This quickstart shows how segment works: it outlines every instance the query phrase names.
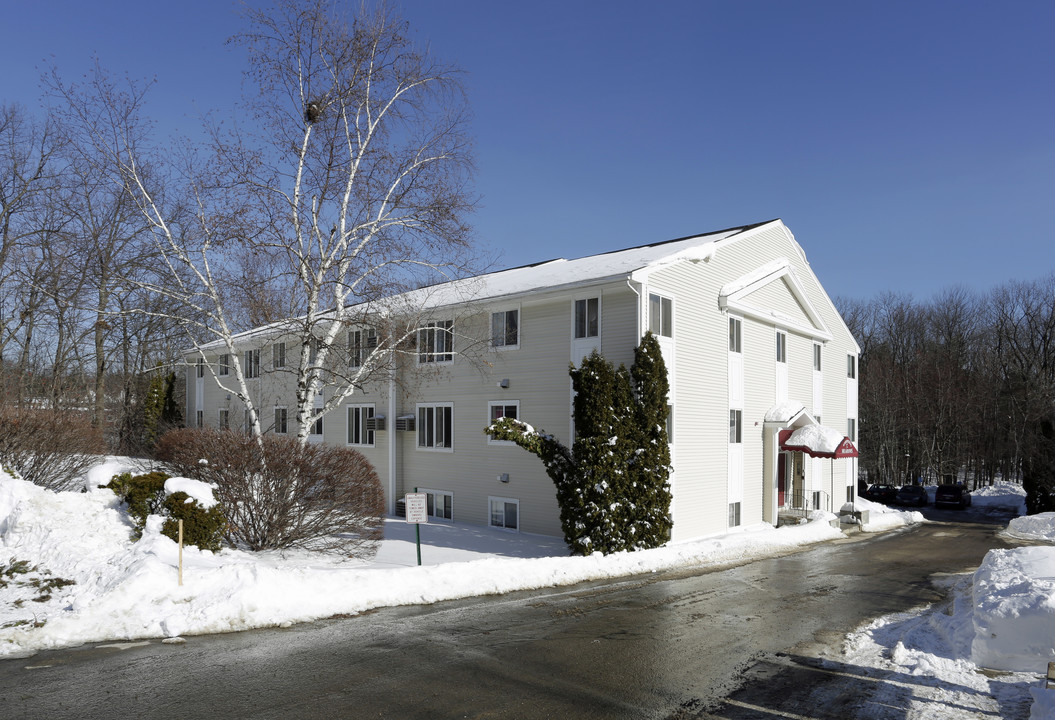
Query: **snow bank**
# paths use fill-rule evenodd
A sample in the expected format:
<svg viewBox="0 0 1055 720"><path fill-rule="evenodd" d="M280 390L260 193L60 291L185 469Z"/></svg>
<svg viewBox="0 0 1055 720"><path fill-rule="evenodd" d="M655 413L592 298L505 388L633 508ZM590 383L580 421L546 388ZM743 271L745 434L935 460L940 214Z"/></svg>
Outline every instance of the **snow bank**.
<svg viewBox="0 0 1055 720"><path fill-rule="evenodd" d="M1002 534L1011 538L1029 540L1055 540L1055 512L1049 512L1013 518L1006 529Z"/></svg>
<svg viewBox="0 0 1055 720"><path fill-rule="evenodd" d="M1046 672L1047 662L1055 660L1055 547L1027 547L1008 550L990 550L974 575L974 637L971 650L971 659L979 666L999 670Z"/></svg>
<svg viewBox="0 0 1055 720"><path fill-rule="evenodd" d="M913 524L926 522L924 516L918 511L912 511L896 509L880 503L861 498L856 498L853 504L855 510L868 512L868 522L861 525L862 532L881 532Z"/></svg>

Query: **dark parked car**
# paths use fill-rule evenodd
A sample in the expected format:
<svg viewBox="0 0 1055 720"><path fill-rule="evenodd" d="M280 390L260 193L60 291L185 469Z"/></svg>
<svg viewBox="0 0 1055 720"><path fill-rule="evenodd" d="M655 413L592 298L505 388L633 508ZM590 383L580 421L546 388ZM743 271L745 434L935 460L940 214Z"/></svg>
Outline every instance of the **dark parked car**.
<svg viewBox="0 0 1055 720"><path fill-rule="evenodd" d="M889 485L880 485L876 484L870 486L864 494L867 499L881 503L888 504L894 501L898 491L896 487Z"/></svg>
<svg viewBox="0 0 1055 720"><path fill-rule="evenodd" d="M894 502L899 505L912 506L921 507L927 505L929 498L926 490L923 486L917 485L905 485L897 492Z"/></svg>
<svg viewBox="0 0 1055 720"><path fill-rule="evenodd" d="M935 495L934 506L955 506L963 509L971 505L971 495L967 488L962 485L956 484L944 484L938 486Z"/></svg>

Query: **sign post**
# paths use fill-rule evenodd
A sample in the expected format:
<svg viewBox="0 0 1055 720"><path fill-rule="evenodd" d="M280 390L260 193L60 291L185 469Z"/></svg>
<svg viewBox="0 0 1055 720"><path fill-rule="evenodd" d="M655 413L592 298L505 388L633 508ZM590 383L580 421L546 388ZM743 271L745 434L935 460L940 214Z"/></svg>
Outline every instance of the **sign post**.
<svg viewBox="0 0 1055 720"><path fill-rule="evenodd" d="M415 492L405 494L405 514L406 522L415 524L417 555L417 565L421 566L420 525L428 523L427 502L427 494Z"/></svg>

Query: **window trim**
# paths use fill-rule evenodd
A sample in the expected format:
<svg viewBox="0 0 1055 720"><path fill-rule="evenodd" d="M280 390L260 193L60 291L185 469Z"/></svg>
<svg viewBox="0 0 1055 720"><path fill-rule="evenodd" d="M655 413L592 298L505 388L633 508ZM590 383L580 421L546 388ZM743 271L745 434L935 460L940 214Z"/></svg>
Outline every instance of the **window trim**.
<svg viewBox="0 0 1055 720"><path fill-rule="evenodd" d="M513 307L506 307L491 311L490 315L491 321L491 328L490 347L495 350L502 351L519 349L521 345L523 323L522 322L521 305ZM515 314L516 329L515 327L516 339L516 343L508 343L509 336L508 321L510 314ZM498 316L502 316L502 320L504 329L504 336L500 345L496 341L495 323Z"/></svg>
<svg viewBox="0 0 1055 720"><path fill-rule="evenodd" d="M813 370L818 373L822 371L823 367L822 356L822 343L813 342Z"/></svg>
<svg viewBox="0 0 1055 720"><path fill-rule="evenodd" d="M255 349L246 349L243 354L244 360L243 374L245 379L254 379L260 376L260 351L258 347Z"/></svg>
<svg viewBox="0 0 1055 720"><path fill-rule="evenodd" d="M743 413L742 409L730 409L729 414L729 444L742 444L743 440L742 438L743 422L742 415Z"/></svg>
<svg viewBox="0 0 1055 720"><path fill-rule="evenodd" d="M742 523L742 501L728 502L728 514L727 523L728 527L741 527Z"/></svg>
<svg viewBox="0 0 1055 720"><path fill-rule="evenodd" d="M647 301L647 310L648 318L647 327L657 337L673 338L674 311L673 310L673 298L658 292L649 291ZM653 328L653 298L657 298L659 302L659 322L660 328L658 331Z"/></svg>
<svg viewBox="0 0 1055 720"><path fill-rule="evenodd" d="M426 494L426 505L427 515L430 521L434 520L445 523L454 523L454 493L451 491L445 491L419 487L415 489L416 492ZM437 506L436 497L450 498L450 518L435 514L435 510ZM431 503L433 508L433 512L427 512L431 495Z"/></svg>
<svg viewBox="0 0 1055 720"><path fill-rule="evenodd" d="M512 407L516 407L516 415L514 419L520 419L520 400L489 400L487 403L487 421L488 425L492 424L497 419L493 415L492 409L500 406L504 408ZM513 446L517 445L513 441L497 440L488 435L486 443L490 446Z"/></svg>
<svg viewBox="0 0 1055 720"><path fill-rule="evenodd" d="M418 364L447 364L453 362L454 353L453 348L454 335L453 330L453 320L432 320L418 328L416 336L418 352ZM447 339L442 350L437 350L437 340L443 336Z"/></svg>
<svg viewBox="0 0 1055 720"><path fill-rule="evenodd" d="M857 379L857 356L853 354L847 354L847 375L848 379Z"/></svg>
<svg viewBox="0 0 1055 720"><path fill-rule="evenodd" d="M516 498L493 496L488 496L487 517L488 527L506 531L519 533L521 524L520 511L520 500ZM509 504L514 505L516 510L516 527L510 527L504 524L506 509L504 506ZM497 525L493 523L494 515L493 503L503 503L503 525Z"/></svg>
<svg viewBox="0 0 1055 720"><path fill-rule="evenodd" d="M219 376L228 376L230 373L230 353L223 353L218 358L218 370L217 372Z"/></svg>
<svg viewBox="0 0 1055 720"><path fill-rule="evenodd" d="M416 450L428 452L445 452L450 453L454 452L453 436L454 432L454 402L437 402L435 403L416 403L415 415L417 422L417 439ZM447 444L436 445L436 430L437 426L435 416L438 409L449 409L450 422L446 432L441 439ZM421 413L430 409L434 415L432 426L431 444L423 444L422 441L429 429L429 424Z"/></svg>
<svg viewBox="0 0 1055 720"><path fill-rule="evenodd" d="M288 410L286 406L274 406L273 411L273 425L272 432L275 434L279 434L283 435L288 434ZM283 413L282 418L282 430L279 429L279 414L280 410Z"/></svg>
<svg viewBox="0 0 1055 720"><path fill-rule="evenodd" d="M275 342L272 347L272 365L273 369L280 369L286 367L286 342Z"/></svg>
<svg viewBox="0 0 1055 720"><path fill-rule="evenodd" d="M573 300L572 336L574 340L590 340L600 337L601 327L601 296L592 296ZM590 303L595 305L593 334L590 333ZM579 335L580 319L580 303L584 309L582 317L583 334Z"/></svg>
<svg viewBox="0 0 1055 720"><path fill-rule="evenodd" d="M779 329L775 331L775 337L776 363L787 364L787 341L788 339L787 332Z"/></svg>
<svg viewBox="0 0 1055 720"><path fill-rule="evenodd" d="M346 445L354 447L375 447L375 431L366 427L366 421L375 417L375 403L366 404L358 403L346 405ZM353 411L360 415L359 421L360 427L359 442L353 441L352 437L353 423L352 419ZM369 414L365 415L366 410Z"/></svg>
<svg viewBox="0 0 1055 720"><path fill-rule="evenodd" d="M361 368L377 346L377 340L376 327L361 327L348 330L347 340L348 350L348 368Z"/></svg>
<svg viewBox="0 0 1055 720"><path fill-rule="evenodd" d="M742 346L743 324L742 318L735 316L729 316L729 352L742 355Z"/></svg>

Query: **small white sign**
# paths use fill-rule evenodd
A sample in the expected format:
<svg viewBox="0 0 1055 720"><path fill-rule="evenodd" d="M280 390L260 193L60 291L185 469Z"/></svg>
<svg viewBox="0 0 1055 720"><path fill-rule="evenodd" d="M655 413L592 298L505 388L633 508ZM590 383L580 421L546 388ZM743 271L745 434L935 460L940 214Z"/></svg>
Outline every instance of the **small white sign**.
<svg viewBox="0 0 1055 720"><path fill-rule="evenodd" d="M407 523L424 524L428 524L427 503L427 497L426 493L407 493L405 496L405 515Z"/></svg>

